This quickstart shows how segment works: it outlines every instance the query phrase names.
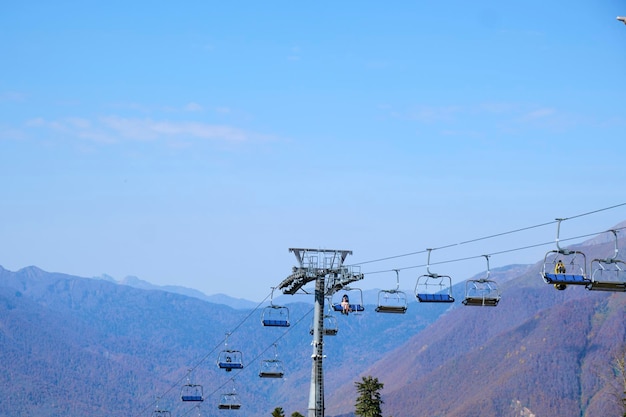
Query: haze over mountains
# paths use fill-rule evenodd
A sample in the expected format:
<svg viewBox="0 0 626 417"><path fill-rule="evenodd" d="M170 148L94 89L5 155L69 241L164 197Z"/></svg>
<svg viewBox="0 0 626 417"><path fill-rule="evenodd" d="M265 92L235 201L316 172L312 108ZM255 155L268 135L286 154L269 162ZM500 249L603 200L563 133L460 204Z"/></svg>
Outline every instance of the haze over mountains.
<svg viewBox="0 0 626 417"><path fill-rule="evenodd" d="M289 415L296 410L306 415L311 367L311 303L288 303L292 326L287 331L262 327L256 306L234 308L179 288L156 288L140 281L83 278L27 267L15 272L0 268L0 416L150 416L156 407L172 411L172 416L193 415L191 406L180 402L179 392L187 377L203 386L206 400L200 407L201 415L266 416L278 405ZM339 316L339 335L325 338L326 416L351 415L357 394L353 383L370 374L383 382L384 416L566 416L603 417L619 414L611 365L626 345L626 294L594 292L574 287L558 292L540 278L541 259L535 265L518 265L492 270L491 278L500 284L503 299L496 308L461 306L463 283L453 287L458 302L448 306L411 302L406 315L378 315L370 304L363 315ZM230 332L228 347L243 352L244 370L227 373L215 366L218 353L224 348L225 332ZM273 343L285 368L285 379L267 380L257 377L262 360L274 357ZM613 242L599 237L579 246L590 258L613 256ZM243 405L241 411L218 411L220 395L235 388Z"/></svg>
<svg viewBox="0 0 626 417"><path fill-rule="evenodd" d="M185 287L172 285L158 286L134 276L128 276L119 281L108 275L104 274L95 278L130 286L137 289L154 290L160 290L183 295L196 298L213 303L226 305L236 309L251 309L256 307L259 303L241 298L235 298L225 294L217 294L207 295L200 291Z"/></svg>

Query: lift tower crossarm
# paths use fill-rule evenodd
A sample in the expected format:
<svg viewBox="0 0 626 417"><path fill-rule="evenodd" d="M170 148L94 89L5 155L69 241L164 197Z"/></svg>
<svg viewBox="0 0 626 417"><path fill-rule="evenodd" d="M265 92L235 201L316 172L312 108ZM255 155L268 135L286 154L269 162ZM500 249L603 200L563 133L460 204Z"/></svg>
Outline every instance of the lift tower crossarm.
<svg viewBox="0 0 626 417"><path fill-rule="evenodd" d="M350 283L360 280L364 278L364 274L360 273L353 273L352 270L347 267L343 267L340 274L333 274L327 288L326 295L331 296L342 289L347 288Z"/></svg>
<svg viewBox="0 0 626 417"><path fill-rule="evenodd" d="M292 273L279 284L278 288L282 290L284 294L288 294L293 295L306 284L317 279L318 277L322 277L332 273L336 274L341 272L343 263L348 255L352 255L352 251L348 250L316 249L298 248L290 248L289 251L294 253L298 262L298 266L293 267ZM324 257L323 260L318 259L317 254L332 254L332 257Z"/></svg>

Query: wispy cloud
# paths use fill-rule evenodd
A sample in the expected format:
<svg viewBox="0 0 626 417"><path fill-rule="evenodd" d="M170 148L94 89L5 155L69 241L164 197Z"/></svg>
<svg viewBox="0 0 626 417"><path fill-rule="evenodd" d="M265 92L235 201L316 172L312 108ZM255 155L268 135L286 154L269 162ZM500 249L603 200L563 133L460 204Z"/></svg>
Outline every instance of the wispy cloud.
<svg viewBox="0 0 626 417"><path fill-rule="evenodd" d="M205 110L204 106L196 102L190 102L183 105L174 106L168 105L169 106L150 105L130 102L128 103L115 103L110 105L111 109L122 110L128 110L145 114L149 114L161 112L170 113L200 112Z"/></svg>
<svg viewBox="0 0 626 417"><path fill-rule="evenodd" d="M467 131L469 126L473 129L475 134L480 134L479 130L485 132L495 129L501 132L519 132L530 128L562 131L572 128L581 123L580 118L572 114L568 114L553 107L518 103L498 102L485 102L481 103L458 105L421 105L412 107L402 111L390 109L382 109L389 112L393 117L416 122L423 125L441 126L445 135L452 132Z"/></svg>
<svg viewBox="0 0 626 417"><path fill-rule="evenodd" d="M231 142L239 142L251 139L253 135L241 129L228 126L214 125L197 122L180 122L158 121L147 119L128 119L117 117L106 117L101 120L104 126L125 138L137 140L153 140L162 137L174 137L176 136L188 138L211 139L221 140Z"/></svg>
<svg viewBox="0 0 626 417"><path fill-rule="evenodd" d="M269 136L231 126L211 124L193 121L178 121L156 120L148 118L127 118L116 116L108 116L92 120L81 118L66 118L59 120L46 120L42 118L31 119L25 124L30 128L46 129L70 137L106 144L119 143L125 141L158 141L162 140L166 143L192 143L196 141L216 141L224 143L237 143L273 139Z"/></svg>

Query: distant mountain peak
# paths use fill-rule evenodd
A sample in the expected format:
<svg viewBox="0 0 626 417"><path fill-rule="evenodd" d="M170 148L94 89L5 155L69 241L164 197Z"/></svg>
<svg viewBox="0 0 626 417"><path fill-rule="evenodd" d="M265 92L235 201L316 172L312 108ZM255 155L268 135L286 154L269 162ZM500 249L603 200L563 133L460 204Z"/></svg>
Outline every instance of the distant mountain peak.
<svg viewBox="0 0 626 417"><path fill-rule="evenodd" d="M18 273L32 278L36 277L40 277L46 273L45 271L35 266L29 266L19 269Z"/></svg>
<svg viewBox="0 0 626 417"><path fill-rule="evenodd" d="M162 286L153 284L147 281L131 275L127 276L121 280L117 280L111 276L103 273L100 277L94 277L94 279L101 279L121 285L125 285L131 287L144 290L153 290L164 291L196 298L201 300L210 302L216 304L223 304L235 309L247 309L256 307L257 303L248 300L235 298L224 294L216 294L208 296L202 292L198 290L181 286L171 285Z"/></svg>

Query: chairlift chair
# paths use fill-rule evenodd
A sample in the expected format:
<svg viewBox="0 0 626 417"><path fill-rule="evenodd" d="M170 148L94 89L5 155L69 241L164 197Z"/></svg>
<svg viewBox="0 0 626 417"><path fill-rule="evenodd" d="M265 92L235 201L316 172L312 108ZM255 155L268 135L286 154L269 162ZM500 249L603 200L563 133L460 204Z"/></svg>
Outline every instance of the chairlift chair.
<svg viewBox="0 0 626 417"><path fill-rule="evenodd" d="M613 233L615 240L615 248L613 257L602 259L593 259L591 262L591 283L587 284L587 289L594 291L621 292L626 292L626 264L624 261L617 259L618 253L618 239L616 230L609 230Z"/></svg>
<svg viewBox="0 0 626 417"><path fill-rule="evenodd" d="M440 303L453 303L455 300L452 294L452 281L450 276L437 274L430 271L430 256L432 249L427 249L428 253L427 269L427 273L418 277L415 288L415 296L419 302Z"/></svg>
<svg viewBox="0 0 626 417"><path fill-rule="evenodd" d="M237 394L234 389L230 392L221 394L220 401L218 405L218 409L223 410L239 410L241 407L241 405L238 394Z"/></svg>
<svg viewBox="0 0 626 417"><path fill-rule="evenodd" d="M328 315L324 315L323 319L324 327L324 335L329 336L333 336L337 335L339 329L338 328L338 323L336 318L334 315L326 314Z"/></svg>
<svg viewBox="0 0 626 417"><path fill-rule="evenodd" d="M467 306L497 306L500 300L500 293L497 285L495 281L489 279L490 274L489 259L489 255L483 255L487 261L487 270L485 278L475 279L470 279L466 281L465 292L465 297L462 303Z"/></svg>
<svg viewBox="0 0 626 417"><path fill-rule="evenodd" d="M334 293L332 303L332 309L337 312L344 312L344 308L342 304L342 300L344 296L347 296L349 301L349 312L354 312L359 313L364 311L365 309L363 301L363 297L362 290L358 288L353 288L346 286L341 290Z"/></svg>
<svg viewBox="0 0 626 417"><path fill-rule="evenodd" d="M454 303L455 299L452 295L452 288L451 277L446 275L432 274L427 274L419 277L416 284L415 291L416 298L420 302Z"/></svg>
<svg viewBox="0 0 626 417"><path fill-rule="evenodd" d="M289 309L284 306L271 305L264 308L262 314L262 325L269 327L290 327L289 314Z"/></svg>
<svg viewBox="0 0 626 417"><path fill-rule="evenodd" d="M500 300L500 294L498 290L497 285L494 281L483 279L476 280L466 280L465 297L462 303L467 306L497 306Z"/></svg>
<svg viewBox="0 0 626 417"><path fill-rule="evenodd" d="M217 364L220 369L225 369L228 373L234 369L241 369L244 367L243 362L243 356L241 351L229 349L227 343L228 338L231 333L227 333L225 344L225 349L220 352L218 356Z"/></svg>
<svg viewBox="0 0 626 417"><path fill-rule="evenodd" d="M383 290L379 291L378 296L378 303L375 311L381 313L391 313L402 314L406 313L408 306L407 297L405 293L399 289L399 271L395 269L397 285L395 289Z"/></svg>
<svg viewBox="0 0 626 417"><path fill-rule="evenodd" d="M286 307L273 304L273 292L274 288L272 288L272 293L270 303L270 305L265 307L262 312L261 320L263 325L269 327L290 327L289 314L289 309Z"/></svg>
<svg viewBox="0 0 626 417"><path fill-rule="evenodd" d="M259 377L264 378L283 378L284 374L284 367L282 361L275 359L270 359L266 360L262 360L261 369L259 373Z"/></svg>
<svg viewBox="0 0 626 417"><path fill-rule="evenodd" d="M274 358L261 361L261 368L259 373L259 377L264 378L282 378L284 375L284 370L283 363L278 358L277 350L277 346L278 345L274 344L275 353Z"/></svg>
<svg viewBox="0 0 626 417"><path fill-rule="evenodd" d="M202 385L196 384L192 384L188 382L188 383L182 386L181 393L181 400L185 402L201 402L204 400L203 393L203 389Z"/></svg>
<svg viewBox="0 0 626 417"><path fill-rule="evenodd" d="M157 405L151 416L154 417L171 417L171 415L170 411L166 410L163 410L159 408L158 403Z"/></svg>
<svg viewBox="0 0 626 417"><path fill-rule="evenodd" d="M545 256L541 275L547 284L553 284L557 290L562 290L566 289L568 285L578 285L587 286L592 282L587 276L586 269L587 265L586 256L582 251L566 249L560 247L559 242L560 222L565 219L555 219L558 221L556 243L557 249L548 251Z"/></svg>
<svg viewBox="0 0 626 417"><path fill-rule="evenodd" d="M331 314L325 314L323 317L323 327L325 336L334 336L338 334L338 322L335 316ZM314 333L314 327L312 322L310 329L310 334L313 335Z"/></svg>
<svg viewBox="0 0 626 417"><path fill-rule="evenodd" d="M192 371L190 368L187 378L187 383L181 387L181 400L185 402L201 402L204 400L203 393L203 389L202 385L196 384L192 384L189 376Z"/></svg>
<svg viewBox="0 0 626 417"><path fill-rule="evenodd" d="M218 359L218 364L219 368L224 369L228 372L234 369L240 369L244 368L242 358L242 352L235 350L227 349L220 352Z"/></svg>

